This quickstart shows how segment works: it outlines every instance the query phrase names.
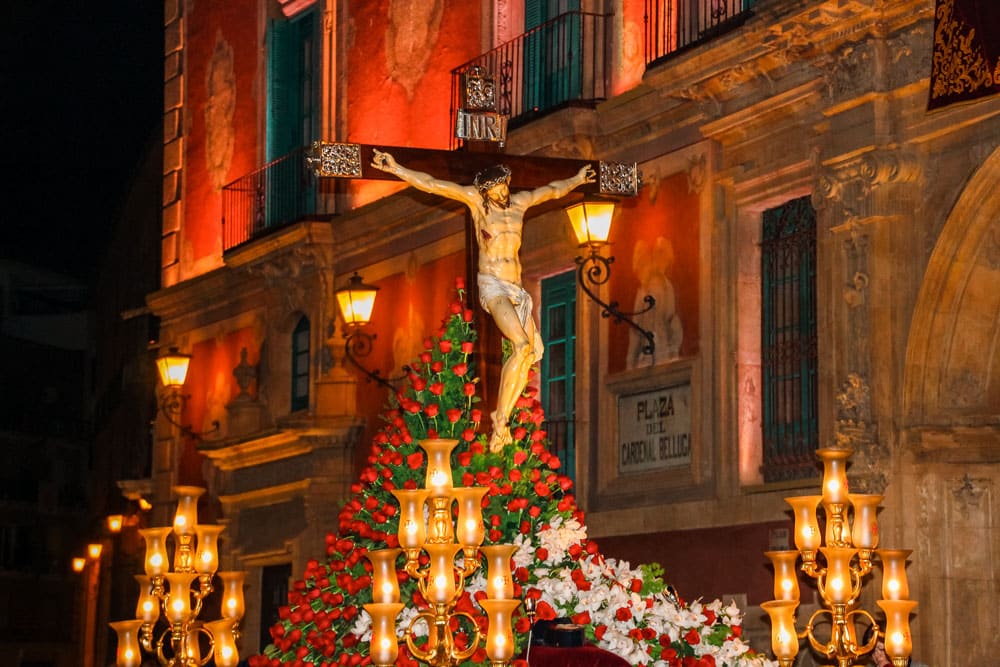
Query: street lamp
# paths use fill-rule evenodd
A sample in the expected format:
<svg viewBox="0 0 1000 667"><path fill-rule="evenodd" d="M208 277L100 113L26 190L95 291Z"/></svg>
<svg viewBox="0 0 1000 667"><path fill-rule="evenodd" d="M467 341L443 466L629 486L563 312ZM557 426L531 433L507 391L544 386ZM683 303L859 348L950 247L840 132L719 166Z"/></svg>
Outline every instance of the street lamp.
<svg viewBox="0 0 1000 667"><path fill-rule="evenodd" d="M391 381L381 376L378 370L368 370L357 359L366 357L371 353L376 335L367 333L364 328L370 321L379 287L366 284L356 271L344 287L336 290L335 295L344 325L343 334L345 341L345 357L369 378L390 390L396 390Z"/></svg>
<svg viewBox="0 0 1000 667"><path fill-rule="evenodd" d="M644 329L631 318L646 313L655 306L655 298L647 294L643 300L646 305L641 311L625 312L620 309L617 301L606 302L599 298L592 288L606 284L610 277L611 264L615 260L614 256L604 257L600 254L600 249L608 243L615 206L615 200L590 196L586 196L580 201L565 208L580 247L589 247L589 256L576 256L578 283L585 294L601 307L601 317L610 318L617 323L624 322L636 330L646 341L641 349L643 354L653 355L656 346L653 332Z"/></svg>
<svg viewBox="0 0 1000 667"><path fill-rule="evenodd" d="M185 382L192 355L180 353L176 347L170 347L168 352L158 357L156 361L160 379L164 387L164 391L159 404L159 409L169 423L179 428L183 435L199 439L220 431L220 424L218 420L212 420L213 428L206 431L195 431L190 426L182 424L179 420L189 396L183 393L182 388Z"/></svg>

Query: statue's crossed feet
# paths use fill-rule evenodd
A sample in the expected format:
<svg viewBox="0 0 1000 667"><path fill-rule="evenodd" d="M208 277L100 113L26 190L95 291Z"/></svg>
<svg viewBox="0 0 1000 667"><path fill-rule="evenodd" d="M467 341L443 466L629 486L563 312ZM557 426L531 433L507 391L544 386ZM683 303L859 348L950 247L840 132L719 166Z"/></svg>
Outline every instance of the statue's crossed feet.
<svg viewBox="0 0 1000 667"><path fill-rule="evenodd" d="M490 451L494 453L500 453L506 445L511 444L513 439L509 428L505 421L493 418L493 431L490 438L489 445Z"/></svg>

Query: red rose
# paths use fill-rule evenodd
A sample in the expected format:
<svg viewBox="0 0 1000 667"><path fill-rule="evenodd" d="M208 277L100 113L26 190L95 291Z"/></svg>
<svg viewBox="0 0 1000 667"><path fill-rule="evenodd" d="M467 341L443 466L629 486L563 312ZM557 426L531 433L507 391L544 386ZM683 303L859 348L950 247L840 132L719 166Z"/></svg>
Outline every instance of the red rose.
<svg viewBox="0 0 1000 667"><path fill-rule="evenodd" d="M470 309L465 309L463 312L463 320L468 323L473 321L474 317L474 312Z"/></svg>
<svg viewBox="0 0 1000 667"><path fill-rule="evenodd" d="M640 593L641 591L643 582L637 578L633 578L630 583L630 590L635 593Z"/></svg>
<svg viewBox="0 0 1000 667"><path fill-rule="evenodd" d="M444 363L441 361L437 361L432 363L430 367L433 373L440 373L444 367Z"/></svg>
<svg viewBox="0 0 1000 667"><path fill-rule="evenodd" d="M514 468L509 471L508 476L511 482L516 482L520 481L522 477L522 472L518 469Z"/></svg>
<svg viewBox="0 0 1000 667"><path fill-rule="evenodd" d="M473 343L470 341L465 341L461 343L461 351L466 354L471 354L473 351Z"/></svg>
<svg viewBox="0 0 1000 667"><path fill-rule="evenodd" d="M524 439L527 434L527 430L523 427L517 426L512 432L512 436L514 440L518 441Z"/></svg>
<svg viewBox="0 0 1000 667"><path fill-rule="evenodd" d="M632 611L627 607L622 607L616 610L615 615L616 619L623 622L629 621L632 617Z"/></svg>
<svg viewBox="0 0 1000 667"><path fill-rule="evenodd" d="M418 377L413 380L412 384L414 391L419 392L425 389L427 385L426 379L422 377Z"/></svg>
<svg viewBox="0 0 1000 667"><path fill-rule="evenodd" d="M558 469L561 465L560 460L555 456L551 456L548 462L549 467L554 470Z"/></svg>
<svg viewBox="0 0 1000 667"><path fill-rule="evenodd" d="M455 280L455 287L457 290L461 290L465 289L465 284L464 277L458 276Z"/></svg>
<svg viewBox="0 0 1000 667"><path fill-rule="evenodd" d="M439 405L435 403L432 403L425 406L424 411L427 416L432 418L437 416L439 412Z"/></svg>
<svg viewBox="0 0 1000 667"><path fill-rule="evenodd" d="M515 450L513 457L513 463L516 465L521 465L526 461L527 457L527 453L522 450Z"/></svg>
<svg viewBox="0 0 1000 667"><path fill-rule="evenodd" d="M480 409L472 409L470 412L470 418L473 422L478 424L481 420L482 416L482 413Z"/></svg>
<svg viewBox="0 0 1000 667"><path fill-rule="evenodd" d="M449 306L451 314L457 314L461 313L463 309L463 305L459 302L455 301L457 302L452 302Z"/></svg>
<svg viewBox="0 0 1000 667"><path fill-rule="evenodd" d="M595 637L599 640L601 640L605 634L607 630L607 626L602 624L598 625L594 628Z"/></svg>
<svg viewBox="0 0 1000 667"><path fill-rule="evenodd" d="M431 363L432 359L432 355L428 352L424 352L419 355L419 360L423 363L428 364L426 363Z"/></svg>
<svg viewBox="0 0 1000 667"><path fill-rule="evenodd" d="M466 442L471 442L475 437L475 430L471 428L467 428L463 430L461 436L462 440Z"/></svg>
<svg viewBox="0 0 1000 667"><path fill-rule="evenodd" d="M591 619L589 611L585 611L574 615L570 617L574 624L584 625L588 625L591 623Z"/></svg>
<svg viewBox="0 0 1000 667"><path fill-rule="evenodd" d="M464 384L463 389L464 395L469 396L474 396L476 388L474 383L469 382Z"/></svg>
<svg viewBox="0 0 1000 667"><path fill-rule="evenodd" d="M537 518L540 516L541 510L538 506L531 506L528 511L529 515L533 518Z"/></svg>
<svg viewBox="0 0 1000 667"><path fill-rule="evenodd" d="M446 414L448 419L450 423L455 423L461 419L462 415L462 410L457 408L447 409Z"/></svg>
<svg viewBox="0 0 1000 667"><path fill-rule="evenodd" d="M450 352L452 348L452 344L450 340L444 339L439 341L439 348L440 352L446 354Z"/></svg>
<svg viewBox="0 0 1000 667"><path fill-rule="evenodd" d="M710 626L714 624L716 620L716 616L713 610L705 610L703 613L706 619L705 624Z"/></svg>
<svg viewBox="0 0 1000 667"><path fill-rule="evenodd" d="M457 461L460 466L464 467L468 467L471 463L472 456L471 452L462 452L457 455Z"/></svg>
<svg viewBox="0 0 1000 667"><path fill-rule="evenodd" d="M542 497L547 497L551 492L547 484L543 482L539 481L534 486L536 494Z"/></svg>
<svg viewBox="0 0 1000 667"><path fill-rule="evenodd" d="M461 362L452 367L452 372L457 376L463 376L467 374L468 370L468 366L466 362Z"/></svg>
<svg viewBox="0 0 1000 667"><path fill-rule="evenodd" d="M440 396L443 392L444 387L443 383L439 382L435 382L430 384L428 388L431 393L436 396Z"/></svg>
<svg viewBox="0 0 1000 667"><path fill-rule="evenodd" d="M546 561L549 555L547 549L543 547L539 547L536 551L536 559L540 561Z"/></svg>
<svg viewBox="0 0 1000 667"><path fill-rule="evenodd" d="M571 573L571 577L578 590L583 591L590 591L592 586L591 582L587 580L582 570L578 569L574 569Z"/></svg>
<svg viewBox="0 0 1000 667"><path fill-rule="evenodd" d="M696 645L700 643L700 634L696 628L692 628L683 637L686 642L691 645Z"/></svg>

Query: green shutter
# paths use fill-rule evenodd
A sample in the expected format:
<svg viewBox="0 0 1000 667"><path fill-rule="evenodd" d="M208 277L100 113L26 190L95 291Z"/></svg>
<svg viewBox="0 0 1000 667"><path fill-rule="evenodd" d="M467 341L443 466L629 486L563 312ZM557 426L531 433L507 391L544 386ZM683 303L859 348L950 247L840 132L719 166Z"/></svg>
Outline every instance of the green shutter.
<svg viewBox="0 0 1000 667"><path fill-rule="evenodd" d="M548 433L551 449L563 464L562 469L571 479L575 479L575 331L576 271L569 271L541 281L541 334L546 348L541 367L541 400L546 419L545 427Z"/></svg>

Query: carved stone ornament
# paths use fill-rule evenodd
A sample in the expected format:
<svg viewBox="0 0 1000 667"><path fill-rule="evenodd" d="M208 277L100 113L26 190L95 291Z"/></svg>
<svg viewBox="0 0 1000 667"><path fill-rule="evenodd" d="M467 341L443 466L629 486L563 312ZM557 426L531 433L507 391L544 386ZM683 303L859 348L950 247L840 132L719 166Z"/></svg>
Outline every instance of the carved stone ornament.
<svg viewBox="0 0 1000 667"><path fill-rule="evenodd" d="M838 408L835 429L835 440L837 448L853 450L852 465L848 473L851 487L855 492L880 494L884 492L887 482L883 462L888 459L888 448L879 443L876 427L872 420L871 391L864 377L852 371L836 396Z"/></svg>
<svg viewBox="0 0 1000 667"><path fill-rule="evenodd" d="M641 185L641 174L636 163L617 163L600 161L599 166L599 176L598 180L601 195L609 195L636 196Z"/></svg>
<svg viewBox="0 0 1000 667"><path fill-rule="evenodd" d="M316 176L321 177L361 177L362 171L360 144L315 141L306 157L307 167L313 169Z"/></svg>
<svg viewBox="0 0 1000 667"><path fill-rule="evenodd" d="M248 391L251 383L257 379L257 367L248 363L248 351L246 347L243 347L240 352L240 362L233 370L233 375L236 379L240 391L234 400L248 400L252 398Z"/></svg>

